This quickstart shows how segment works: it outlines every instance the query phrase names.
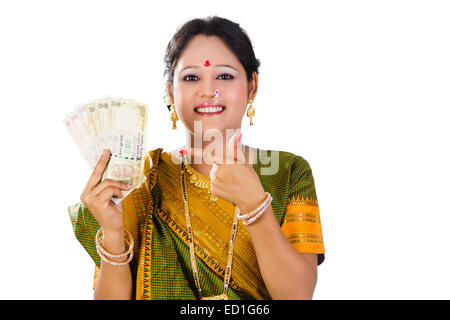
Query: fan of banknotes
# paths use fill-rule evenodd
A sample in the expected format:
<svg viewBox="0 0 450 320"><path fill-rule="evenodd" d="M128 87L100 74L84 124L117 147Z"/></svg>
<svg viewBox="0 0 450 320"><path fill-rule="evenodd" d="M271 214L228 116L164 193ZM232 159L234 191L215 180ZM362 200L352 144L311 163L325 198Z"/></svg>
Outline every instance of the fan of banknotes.
<svg viewBox="0 0 450 320"><path fill-rule="evenodd" d="M134 187L129 191L122 191L124 198L135 188L139 187L146 179L143 173L144 161L143 157L146 149L146 140L148 105L130 99L114 98L109 96L76 106L74 111L70 112L63 121L80 152L90 168L94 168L104 149L109 149L112 154L101 180L110 179L130 184ZM117 205L122 199L113 197L112 199Z"/></svg>

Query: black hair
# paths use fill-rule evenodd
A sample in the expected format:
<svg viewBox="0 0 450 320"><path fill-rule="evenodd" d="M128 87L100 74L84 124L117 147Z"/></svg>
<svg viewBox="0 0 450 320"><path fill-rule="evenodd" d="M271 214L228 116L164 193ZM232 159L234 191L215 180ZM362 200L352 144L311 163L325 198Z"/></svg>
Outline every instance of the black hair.
<svg viewBox="0 0 450 320"><path fill-rule="evenodd" d="M259 73L258 69L260 65L260 61L255 56L252 44L245 30L241 28L239 24L224 18L216 16L209 16L205 18L199 18L193 19L183 24L176 32L168 44L166 50L164 60L165 66L164 75L169 84L173 87L173 83L174 71L183 50L192 38L200 34L211 36L211 35L218 36L225 44L237 57L245 69L249 83L253 77L253 72Z"/></svg>

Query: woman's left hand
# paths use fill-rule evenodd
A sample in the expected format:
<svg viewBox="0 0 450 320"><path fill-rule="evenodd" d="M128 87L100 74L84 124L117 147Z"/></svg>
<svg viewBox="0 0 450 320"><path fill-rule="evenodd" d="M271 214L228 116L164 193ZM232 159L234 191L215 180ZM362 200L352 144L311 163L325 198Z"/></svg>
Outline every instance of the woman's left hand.
<svg viewBox="0 0 450 320"><path fill-rule="evenodd" d="M241 142L242 133L237 133L228 141L226 154L214 157L208 156L206 160L210 163L215 162L211 171L211 190L216 196L236 204L244 215L255 209L264 201L266 194L257 174L253 168L252 164L254 155L251 151L246 155Z"/></svg>

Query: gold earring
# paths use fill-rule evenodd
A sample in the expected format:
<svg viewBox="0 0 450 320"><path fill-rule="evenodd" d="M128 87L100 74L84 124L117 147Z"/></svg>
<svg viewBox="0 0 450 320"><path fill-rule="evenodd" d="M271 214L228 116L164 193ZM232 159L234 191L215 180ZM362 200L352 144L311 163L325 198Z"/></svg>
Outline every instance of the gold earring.
<svg viewBox="0 0 450 320"><path fill-rule="evenodd" d="M250 101L250 105L248 109L247 110L247 116L250 117L250 125L254 125L253 120L253 116L255 116L255 110L252 105L253 102L252 98Z"/></svg>
<svg viewBox="0 0 450 320"><path fill-rule="evenodd" d="M171 102L168 89L168 83L169 82L165 81L165 90L164 101L166 106L168 107L169 111L172 111L171 116L170 118L173 123L172 129L174 130L178 127L176 127L176 123L179 119L175 109L175 105L171 103Z"/></svg>
<svg viewBox="0 0 450 320"><path fill-rule="evenodd" d="M176 123L179 119L175 109L175 105L171 105L172 112L171 115L171 120L173 123L172 129L175 130L177 128Z"/></svg>

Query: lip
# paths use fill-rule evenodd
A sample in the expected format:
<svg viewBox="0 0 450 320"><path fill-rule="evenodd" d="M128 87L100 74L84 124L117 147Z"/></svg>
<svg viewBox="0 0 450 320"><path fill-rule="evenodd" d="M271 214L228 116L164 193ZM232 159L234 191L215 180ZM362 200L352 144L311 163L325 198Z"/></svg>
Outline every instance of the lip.
<svg viewBox="0 0 450 320"><path fill-rule="evenodd" d="M196 108L205 107L224 107L225 109L225 106L221 104L217 103L209 103L205 102L207 103L200 104L196 106Z"/></svg>
<svg viewBox="0 0 450 320"><path fill-rule="evenodd" d="M217 103L205 103L198 105L194 110L196 113L202 116L206 116L206 117L218 115L224 112L226 108L224 105ZM223 109L221 111L208 113L201 113L195 110L198 108L202 108L200 107L223 107Z"/></svg>

